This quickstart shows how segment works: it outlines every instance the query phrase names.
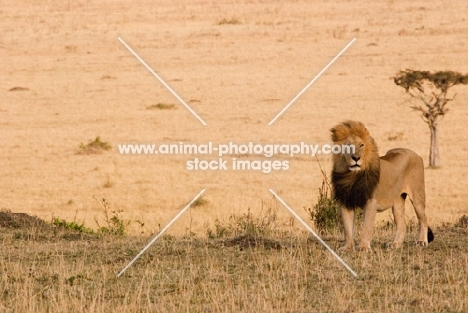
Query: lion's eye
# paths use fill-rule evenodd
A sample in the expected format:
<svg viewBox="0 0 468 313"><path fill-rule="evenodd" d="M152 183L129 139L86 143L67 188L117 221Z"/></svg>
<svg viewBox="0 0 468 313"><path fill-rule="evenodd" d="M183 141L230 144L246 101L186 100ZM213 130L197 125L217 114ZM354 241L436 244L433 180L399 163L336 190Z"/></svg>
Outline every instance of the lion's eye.
<svg viewBox="0 0 468 313"><path fill-rule="evenodd" d="M361 144L360 147L360 149L363 149L364 148L364 144Z"/></svg>

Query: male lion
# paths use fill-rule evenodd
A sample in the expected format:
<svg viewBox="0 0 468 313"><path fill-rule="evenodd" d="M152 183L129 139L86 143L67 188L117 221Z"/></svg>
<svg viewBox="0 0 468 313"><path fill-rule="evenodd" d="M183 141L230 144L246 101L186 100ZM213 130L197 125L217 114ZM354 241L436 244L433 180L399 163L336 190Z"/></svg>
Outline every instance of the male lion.
<svg viewBox="0 0 468 313"><path fill-rule="evenodd" d="M419 237L416 245L425 246L434 239L433 233L428 226L425 211L425 198L424 165L421 157L411 150L400 148L389 150L385 156L379 157L377 146L362 122L346 121L331 129L332 139L335 144L354 146L354 151L344 151L333 156L332 184L335 197L341 206L341 212L344 226L345 244L339 250L353 250L354 217L355 209L359 207L363 209L364 215L362 234L358 249L369 250L377 211L381 212L391 207L396 225L396 235L389 247L400 247L403 242L406 230L405 213L405 199L408 197L413 205L419 222Z"/></svg>

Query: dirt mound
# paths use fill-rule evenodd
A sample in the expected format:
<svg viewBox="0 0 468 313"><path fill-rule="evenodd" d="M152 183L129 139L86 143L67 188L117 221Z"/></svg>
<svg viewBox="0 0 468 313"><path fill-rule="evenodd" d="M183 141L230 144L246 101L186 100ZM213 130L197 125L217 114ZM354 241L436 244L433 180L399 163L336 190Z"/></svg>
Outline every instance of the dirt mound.
<svg viewBox="0 0 468 313"><path fill-rule="evenodd" d="M278 241L271 239L267 238L248 235L243 235L223 240L222 243L223 245L228 247L238 245L242 250L246 248L260 247L266 249L281 249L281 245Z"/></svg>
<svg viewBox="0 0 468 313"><path fill-rule="evenodd" d="M47 223L38 217L29 215L25 213L13 213L9 211L0 211L0 227L13 228L19 228L42 227L46 227Z"/></svg>

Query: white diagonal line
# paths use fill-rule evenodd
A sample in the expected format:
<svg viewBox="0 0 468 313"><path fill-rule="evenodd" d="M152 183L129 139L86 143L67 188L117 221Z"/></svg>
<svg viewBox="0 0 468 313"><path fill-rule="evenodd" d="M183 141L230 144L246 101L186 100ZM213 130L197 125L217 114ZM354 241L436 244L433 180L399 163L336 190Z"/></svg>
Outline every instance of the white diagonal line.
<svg viewBox="0 0 468 313"><path fill-rule="evenodd" d="M356 277L358 276L330 247L313 231L313 229L308 226L299 216L299 215L286 204L272 189L268 189L286 208L304 225L320 242L321 243L331 252L333 256L339 260L346 268L352 274Z"/></svg>
<svg viewBox="0 0 468 313"><path fill-rule="evenodd" d="M190 206L201 195L207 189L203 189L199 194L195 196L189 204L181 210L177 216L172 219L170 223L162 230L158 233L158 235L151 240L140 252L117 276L118 277L119 277L137 260L154 242L172 225Z"/></svg>
<svg viewBox="0 0 468 313"><path fill-rule="evenodd" d="M137 55L134 51L124 40L119 37L118 38L118 39L135 57L153 74L170 92L188 109L202 124L206 126L207 125L185 101L166 83L163 79L148 66L144 60Z"/></svg>
<svg viewBox="0 0 468 313"><path fill-rule="evenodd" d="M356 39L357 38L353 38L350 43L348 43L346 47L342 49L340 53L331 60L314 78L307 86L302 89L296 97L292 99L274 119L268 124L269 126L273 124L295 101L316 81L340 56L353 44Z"/></svg>

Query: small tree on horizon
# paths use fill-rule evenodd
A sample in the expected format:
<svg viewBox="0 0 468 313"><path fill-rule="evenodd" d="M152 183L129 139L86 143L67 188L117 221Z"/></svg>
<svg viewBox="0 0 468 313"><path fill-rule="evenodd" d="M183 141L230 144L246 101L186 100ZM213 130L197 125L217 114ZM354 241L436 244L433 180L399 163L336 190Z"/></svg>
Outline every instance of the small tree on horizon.
<svg viewBox="0 0 468 313"><path fill-rule="evenodd" d="M440 121L449 110L447 107L448 102L453 101L455 96L449 97L447 92L451 87L461 84L465 85L468 84L468 74L464 75L457 72L449 71L438 71L436 72L408 70L401 71L393 78L396 85L403 87L408 94L412 97L421 100L424 105L416 105L410 106L413 110L421 112L423 120L427 123L430 129L430 142L429 167L436 168L441 166L439 153L438 140L438 126Z"/></svg>

